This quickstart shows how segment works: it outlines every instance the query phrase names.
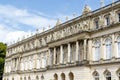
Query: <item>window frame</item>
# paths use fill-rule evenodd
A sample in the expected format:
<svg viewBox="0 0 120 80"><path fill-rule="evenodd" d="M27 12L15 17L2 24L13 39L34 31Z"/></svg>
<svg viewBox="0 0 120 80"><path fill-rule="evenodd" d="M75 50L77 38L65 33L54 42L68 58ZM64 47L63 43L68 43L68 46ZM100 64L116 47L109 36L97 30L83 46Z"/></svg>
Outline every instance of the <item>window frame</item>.
<svg viewBox="0 0 120 80"><path fill-rule="evenodd" d="M94 61L99 61L100 59L100 49L101 45L100 44L100 40L96 40L94 44L94 56L93 54Z"/></svg>
<svg viewBox="0 0 120 80"><path fill-rule="evenodd" d="M112 39L111 38L107 38L105 41L105 59L109 60L110 59L112 58ZM109 53L108 54L108 52L109 52Z"/></svg>

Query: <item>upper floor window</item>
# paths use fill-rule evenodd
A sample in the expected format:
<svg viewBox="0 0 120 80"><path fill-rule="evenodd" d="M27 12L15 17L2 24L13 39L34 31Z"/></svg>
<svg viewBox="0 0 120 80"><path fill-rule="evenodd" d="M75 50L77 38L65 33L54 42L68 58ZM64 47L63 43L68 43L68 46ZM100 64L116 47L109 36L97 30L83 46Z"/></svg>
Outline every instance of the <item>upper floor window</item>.
<svg viewBox="0 0 120 80"><path fill-rule="evenodd" d="M109 39L106 39L105 44L106 49L105 47L106 50L105 53L105 58L107 59L111 59L112 57L112 43L111 39L107 38Z"/></svg>
<svg viewBox="0 0 120 80"><path fill-rule="evenodd" d="M120 59L120 35L117 39L117 49L118 53L117 51L117 57L119 57Z"/></svg>
<svg viewBox="0 0 120 80"><path fill-rule="evenodd" d="M107 27L109 24L110 26L110 17L108 16L105 17Z"/></svg>
<svg viewBox="0 0 120 80"><path fill-rule="evenodd" d="M100 41L97 40L94 45L95 51L93 57L94 55L94 61L96 61L100 60Z"/></svg>
<svg viewBox="0 0 120 80"><path fill-rule="evenodd" d="M95 26L97 30L99 27L99 21L97 20L95 20Z"/></svg>
<svg viewBox="0 0 120 80"><path fill-rule="evenodd" d="M118 20L120 23L120 13L118 13Z"/></svg>

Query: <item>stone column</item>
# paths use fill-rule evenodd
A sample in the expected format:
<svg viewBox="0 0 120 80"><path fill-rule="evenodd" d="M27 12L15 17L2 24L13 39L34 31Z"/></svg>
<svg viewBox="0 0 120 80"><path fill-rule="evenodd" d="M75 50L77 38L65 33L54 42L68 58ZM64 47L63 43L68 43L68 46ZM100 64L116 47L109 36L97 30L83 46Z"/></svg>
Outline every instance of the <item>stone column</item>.
<svg viewBox="0 0 120 80"><path fill-rule="evenodd" d="M49 47L48 53L49 57L48 55L48 62L47 60L48 64L47 62L48 65L46 66L50 66L51 64L51 49Z"/></svg>
<svg viewBox="0 0 120 80"><path fill-rule="evenodd" d="M56 64L56 47L54 47L54 63L52 64Z"/></svg>
<svg viewBox="0 0 120 80"><path fill-rule="evenodd" d="M64 55L63 49L63 45L61 45L60 48L60 64L63 64L63 53Z"/></svg>
<svg viewBox="0 0 120 80"><path fill-rule="evenodd" d="M37 52L34 56L34 69L38 68L37 67Z"/></svg>
<svg viewBox="0 0 120 80"><path fill-rule="evenodd" d="M88 60L92 61L90 60L92 60L92 54L91 56L92 52L92 41L93 40L89 39L88 44L88 55L87 56Z"/></svg>
<svg viewBox="0 0 120 80"><path fill-rule="evenodd" d="M84 53L83 60L87 60L87 52L86 54L87 50L86 52L87 48L87 39L84 39Z"/></svg>
<svg viewBox="0 0 120 80"><path fill-rule="evenodd" d="M71 47L69 42L68 44L68 63L70 63L71 59L70 61L71 53Z"/></svg>
<svg viewBox="0 0 120 80"><path fill-rule="evenodd" d="M77 63L79 61L79 57L78 59L79 55L79 51L80 53L79 46L79 41L76 41L76 59L75 59Z"/></svg>

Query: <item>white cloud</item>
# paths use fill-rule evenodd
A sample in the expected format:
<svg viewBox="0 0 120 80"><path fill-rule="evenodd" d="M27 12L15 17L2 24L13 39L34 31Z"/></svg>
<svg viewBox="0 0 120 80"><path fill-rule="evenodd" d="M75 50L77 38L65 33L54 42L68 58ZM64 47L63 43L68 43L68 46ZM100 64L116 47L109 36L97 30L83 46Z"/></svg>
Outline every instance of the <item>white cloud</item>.
<svg viewBox="0 0 120 80"><path fill-rule="evenodd" d="M57 15L58 16L53 16L53 18L51 18L49 17L48 19L48 15L38 12L33 11L29 11L26 9L19 9L13 6L7 5L0 5L0 41L2 42L9 43L15 41L17 41L18 38L22 38L25 35L30 34L30 30L33 31L30 29L37 29L37 28L41 30L43 26L44 27L48 27L48 25L54 26L56 22L56 19L55 18L57 17L61 19L62 18L64 18L64 20L67 15L66 16L61 14ZM67 16L71 18L71 14L70 16ZM38 14L39 13L41 14Z"/></svg>
<svg viewBox="0 0 120 80"><path fill-rule="evenodd" d="M45 17L43 17L31 11L31 12L28 11L24 9L19 9L15 7L8 5L0 5L0 41L3 42L8 43L12 41L12 42L17 40L20 36L20 38L29 33L31 33L28 31L32 29L37 29L37 28L41 29L43 27L47 27L48 25L52 25L52 26L54 25L56 21L54 19L50 19ZM28 29L28 30L24 30L25 28Z"/></svg>

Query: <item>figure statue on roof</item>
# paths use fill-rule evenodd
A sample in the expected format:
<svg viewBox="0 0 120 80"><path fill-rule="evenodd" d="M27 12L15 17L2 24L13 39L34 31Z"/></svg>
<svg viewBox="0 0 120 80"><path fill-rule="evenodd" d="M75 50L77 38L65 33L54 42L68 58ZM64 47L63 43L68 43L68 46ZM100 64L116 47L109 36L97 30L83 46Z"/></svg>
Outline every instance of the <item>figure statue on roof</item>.
<svg viewBox="0 0 120 80"><path fill-rule="evenodd" d="M91 12L91 8L87 5L86 4L83 10L82 14L85 14Z"/></svg>

